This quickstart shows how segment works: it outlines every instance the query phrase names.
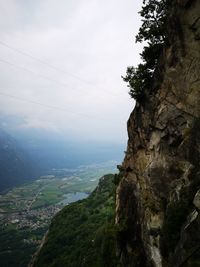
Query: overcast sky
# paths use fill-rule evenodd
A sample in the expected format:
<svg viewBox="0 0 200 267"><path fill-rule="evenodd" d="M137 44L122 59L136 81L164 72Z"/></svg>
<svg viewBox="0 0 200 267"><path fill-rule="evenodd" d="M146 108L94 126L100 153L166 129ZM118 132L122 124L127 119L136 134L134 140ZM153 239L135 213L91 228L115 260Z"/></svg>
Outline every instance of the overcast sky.
<svg viewBox="0 0 200 267"><path fill-rule="evenodd" d="M123 142L127 141L126 124L128 117L134 106L134 102L128 94L128 88L120 77L126 73L126 66L137 65L140 60L139 53L142 47L136 43L134 39L140 24L140 19L138 12L141 8L142 0L26 0L0 0L0 114L21 116L23 120L18 120L17 127L49 130L55 133L60 133L77 138Z"/></svg>

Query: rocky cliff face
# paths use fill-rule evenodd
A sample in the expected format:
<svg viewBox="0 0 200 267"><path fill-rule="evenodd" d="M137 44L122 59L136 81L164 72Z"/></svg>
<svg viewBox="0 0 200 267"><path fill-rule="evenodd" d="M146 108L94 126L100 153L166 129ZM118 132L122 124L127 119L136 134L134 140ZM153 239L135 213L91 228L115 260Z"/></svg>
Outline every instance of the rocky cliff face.
<svg viewBox="0 0 200 267"><path fill-rule="evenodd" d="M157 89L141 104L137 104L128 121L128 145L126 155L121 168L121 180L118 187L117 192L116 223L119 229L118 238L118 252L124 267L159 267L200 266L200 145L200 0L173 0L174 4L172 9L169 28L171 45L165 49L161 64L162 72L162 81Z"/></svg>

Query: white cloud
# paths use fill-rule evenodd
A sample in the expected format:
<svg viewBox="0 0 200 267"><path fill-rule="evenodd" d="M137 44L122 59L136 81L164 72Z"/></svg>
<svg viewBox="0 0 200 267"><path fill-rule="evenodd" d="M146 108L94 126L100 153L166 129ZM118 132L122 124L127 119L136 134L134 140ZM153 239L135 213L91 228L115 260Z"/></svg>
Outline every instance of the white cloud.
<svg viewBox="0 0 200 267"><path fill-rule="evenodd" d="M126 121L134 104L128 95L128 89L120 77L125 73L127 65L136 65L139 61L140 46L134 44L134 38L140 24L138 12L143 0L134 1L130 0L125 2L121 0L87 0L68 1L62 0L58 1L54 0L34 1L0 0L0 8L1 12L0 41L12 47L48 63L43 65L38 61L12 50L0 43L0 92L26 100L41 103L47 106L55 106L59 109L52 109L39 105L0 95L0 112L26 117L26 127L41 128L66 132L76 136L102 140L126 140ZM59 71L48 66L48 64L56 67Z"/></svg>

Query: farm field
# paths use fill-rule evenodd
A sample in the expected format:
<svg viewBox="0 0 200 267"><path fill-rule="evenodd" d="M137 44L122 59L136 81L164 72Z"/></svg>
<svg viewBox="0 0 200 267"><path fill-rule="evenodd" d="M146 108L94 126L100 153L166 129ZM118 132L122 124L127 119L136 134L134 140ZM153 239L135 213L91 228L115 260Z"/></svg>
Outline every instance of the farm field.
<svg viewBox="0 0 200 267"><path fill-rule="evenodd" d="M16 266L25 267L39 246L48 228L53 216L69 203L85 198L90 194L96 186L100 177L107 173L116 173L116 162L106 162L106 163L81 166L75 169L54 169L46 175L40 177L34 181L12 189L5 194L0 195L0 262L2 267L9 267Z"/></svg>

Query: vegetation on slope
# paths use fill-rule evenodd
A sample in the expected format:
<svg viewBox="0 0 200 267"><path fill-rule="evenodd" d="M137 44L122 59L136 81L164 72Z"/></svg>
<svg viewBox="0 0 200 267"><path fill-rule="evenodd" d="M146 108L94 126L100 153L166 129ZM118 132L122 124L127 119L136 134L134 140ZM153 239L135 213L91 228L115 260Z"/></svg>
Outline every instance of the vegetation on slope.
<svg viewBox="0 0 200 267"><path fill-rule="evenodd" d="M115 187L113 181L115 176L110 174L101 178L99 184L93 193L86 199L71 204L65 207L53 220L48 233L47 240L42 248L36 261L33 267L56 267L60 266L75 267L115 267L120 266L115 254L116 246L114 221L115 205Z"/></svg>
<svg viewBox="0 0 200 267"><path fill-rule="evenodd" d="M170 1L166 0L143 0L143 6L141 11L139 12L142 18L142 24L136 37L136 42L145 42L145 45L141 54L141 58L143 62L136 67L131 66L127 68L126 75L125 77L122 77L124 81L128 83L128 87L130 88L129 94L135 99L140 102L141 102L145 95L145 90L152 88L153 82L154 74L157 69L158 72L158 61L164 46L167 42L167 29L166 25L167 19L167 12L169 5Z"/></svg>
<svg viewBox="0 0 200 267"><path fill-rule="evenodd" d="M5 267L27 267L28 264L30 260L31 254L33 254L37 248L38 244L37 245L37 238L41 237L41 239L44 233L43 229L33 230L32 231L27 229L21 230L16 230L15 227L11 225L3 229L0 226L0 266ZM27 242L30 240L35 240L36 242Z"/></svg>

